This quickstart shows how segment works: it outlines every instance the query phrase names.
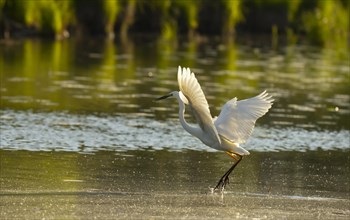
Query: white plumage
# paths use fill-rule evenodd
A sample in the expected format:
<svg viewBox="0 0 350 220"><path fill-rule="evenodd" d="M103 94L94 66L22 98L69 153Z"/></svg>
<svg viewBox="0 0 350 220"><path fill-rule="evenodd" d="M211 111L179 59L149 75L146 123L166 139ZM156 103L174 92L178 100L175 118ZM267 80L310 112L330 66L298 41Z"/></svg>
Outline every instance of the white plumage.
<svg viewBox="0 0 350 220"><path fill-rule="evenodd" d="M273 100L271 96L265 91L255 97L239 101L237 101L237 98L233 98L224 105L219 115L215 121L214 124L219 134L225 137L233 142L240 144L245 142L251 134L253 130L256 120L261 117L268 112L272 105Z"/></svg>
<svg viewBox="0 0 350 220"><path fill-rule="evenodd" d="M178 81L180 90L185 97L185 100L180 92L180 97L182 101L186 104L188 104L194 115L199 126L203 132L203 135L206 135L206 138L210 138L214 142L216 142L215 145L220 145L220 139L218 133L216 129L210 112L208 103L202 90L200 85L195 77L194 73L191 73L189 68L183 68L182 71L180 65L178 68ZM200 139L204 139L202 138L198 137Z"/></svg>
<svg viewBox="0 0 350 220"><path fill-rule="evenodd" d="M191 73L190 68L181 68L179 65L178 72L178 82L181 93L179 94L181 101L190 107L202 132L201 136L197 137L201 140L211 139L215 146L209 146L215 148L215 149L229 151L243 155L249 154L250 153L238 145L245 142L252 133L256 120L266 114L271 107L273 100L271 96L265 91L255 97L239 101L235 98L231 99L223 106L219 116L213 119L210 113L209 106L204 94L193 72ZM231 142L231 146L222 146L230 144L225 142Z"/></svg>
<svg viewBox="0 0 350 220"><path fill-rule="evenodd" d="M241 160L243 155L249 155L249 152L239 145L243 143L248 139L252 132L255 125L256 120L268 112L272 105L273 100L271 96L265 91L255 97L239 101L235 98L228 101L223 107L218 117L212 118L207 101L199 83L194 75L189 68L182 68L178 66L178 82L180 91L174 91L157 99L159 100L174 96L179 102L179 120L184 129L192 135L200 139L206 145L215 149L226 151L236 162L222 177L214 189L221 188L222 191L229 182L229 175ZM184 116L185 109L185 105L189 106L199 126L193 126L187 123Z"/></svg>

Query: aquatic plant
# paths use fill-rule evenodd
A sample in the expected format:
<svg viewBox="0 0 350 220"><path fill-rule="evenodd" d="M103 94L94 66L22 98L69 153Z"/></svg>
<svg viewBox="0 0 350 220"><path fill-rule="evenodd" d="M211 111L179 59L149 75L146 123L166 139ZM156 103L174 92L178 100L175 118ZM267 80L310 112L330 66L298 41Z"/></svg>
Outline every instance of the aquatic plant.
<svg viewBox="0 0 350 220"><path fill-rule="evenodd" d="M235 33L235 28L238 22L243 20L242 5L242 4L241 0L233 0L235 1L229 0L224 0L224 7L226 11L226 16L224 26L224 31L223 29L224 34L228 34L231 35Z"/></svg>
<svg viewBox="0 0 350 220"><path fill-rule="evenodd" d="M292 35L295 42L301 36L305 36L310 42L322 45L333 45L338 48L348 46L349 38L349 1L345 0L320 1L316 0L295 0L291 1L273 0L220 0L216 1L206 0L105 0L96 1L72 0L0 0L0 30L5 38L11 37L11 32L19 32L23 35L38 34L48 36L55 36L59 38L68 36L68 29L80 34L89 34L96 35L105 34L112 38L116 30L125 39L130 29L135 32L148 32L158 34L160 39L165 41L177 39L178 34L188 33L192 37L196 32L201 35L212 34L222 34L229 36L235 33L237 25L240 24L239 30L251 32L269 32L278 30L278 34L286 34L289 40Z"/></svg>
<svg viewBox="0 0 350 220"><path fill-rule="evenodd" d="M50 1L43 1L40 8L40 13L41 17L39 19L39 28L45 33L58 33L62 31L63 23L62 24L61 14L60 10L58 10L57 6L54 2Z"/></svg>
<svg viewBox="0 0 350 220"><path fill-rule="evenodd" d="M67 26L74 23L74 15L72 12L72 0L61 1L49 0L26 1L16 0L8 1L10 0L2 0L0 5L2 14L5 14L0 18L6 20L6 28L9 28L10 25L14 25L18 28L21 23L30 28L38 30L41 34L57 36L67 36Z"/></svg>
<svg viewBox="0 0 350 220"><path fill-rule="evenodd" d="M303 17L303 22L305 30L309 39L314 42L320 44L330 45L330 44L334 45L338 48L346 46L349 35L349 11L347 8L350 4L339 0L334 0L332 1L318 1L315 9L313 10L304 12Z"/></svg>
<svg viewBox="0 0 350 220"><path fill-rule="evenodd" d="M287 1L287 13L288 21L292 21L294 20L299 8L300 8L302 1L303 0L289 0L291 1Z"/></svg>
<svg viewBox="0 0 350 220"><path fill-rule="evenodd" d="M174 39L177 33L177 24L174 18L174 17L171 16L170 11L172 5L172 1L170 0L166 0L162 1L156 1L156 6L160 12L161 26L161 39L164 40L170 40Z"/></svg>
<svg viewBox="0 0 350 220"><path fill-rule="evenodd" d="M189 36L193 36L195 32L198 27L198 13L201 1L197 1L179 0L175 0L175 7L177 7L183 12L185 24L185 26L187 26ZM181 17L179 17L177 19L178 22L182 22ZM180 13L180 16L181 16L182 13Z"/></svg>
<svg viewBox="0 0 350 220"><path fill-rule="evenodd" d="M130 27L133 23L135 18L136 4L136 0L128 0L125 7L125 14L121 24L120 33L121 37L124 39L126 39L127 35L127 33Z"/></svg>
<svg viewBox="0 0 350 220"><path fill-rule="evenodd" d="M273 25L272 28L271 33L272 31L271 40L272 48L275 49L277 49L278 43L278 27L277 25Z"/></svg>
<svg viewBox="0 0 350 220"><path fill-rule="evenodd" d="M120 10L119 3L119 1L117 0L103 0L103 11L105 18L105 31L108 37L113 38L114 38L114 29L118 14Z"/></svg>

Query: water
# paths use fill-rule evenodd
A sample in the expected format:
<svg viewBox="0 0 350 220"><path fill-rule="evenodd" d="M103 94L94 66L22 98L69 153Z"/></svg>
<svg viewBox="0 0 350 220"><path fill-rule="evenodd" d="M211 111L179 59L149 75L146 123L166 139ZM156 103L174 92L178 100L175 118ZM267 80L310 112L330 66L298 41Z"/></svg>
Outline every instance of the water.
<svg viewBox="0 0 350 220"><path fill-rule="evenodd" d="M122 116L118 115L113 116L109 115L82 115L70 114L62 112L45 112L19 111L7 110L2 112L1 119L1 145L3 149L12 150L51 151L51 150L60 151L88 152L92 153L101 150L122 151L143 149L181 151L189 149L194 150L215 152L216 150L209 148L196 139L184 131L177 119L173 120L162 121L143 117L138 115L126 115ZM302 128L265 126L260 125L256 127L252 136L245 145L248 151L270 152L287 151L334 150L347 151L349 148L349 130L334 131L328 130L315 130Z"/></svg>
<svg viewBox="0 0 350 220"><path fill-rule="evenodd" d="M349 167L344 166L344 161L349 161L349 155L339 151L279 152L254 152L251 156L244 158L239 167L231 177L231 181L224 194L211 194L210 189L233 161L222 153L187 150L173 152L166 150L132 150L120 152L103 150L93 153L58 151L17 151L1 150L1 209L3 218L85 218L200 218L308 218L315 217L329 219L346 219L349 215Z"/></svg>
<svg viewBox="0 0 350 220"><path fill-rule="evenodd" d="M162 43L145 36L134 38L127 42L113 42L100 39L56 41L28 40L3 43L0 48L1 66L0 152L1 214L2 218L179 218L314 218L349 218L350 174L350 122L350 72L348 52L304 45L281 45L276 49L272 49L260 38L239 39L235 42L224 42L215 38L202 42L182 40L177 43ZM210 190L233 161L227 155L207 147L184 131L177 120L177 104L175 100L153 102L155 98L177 89L177 65L190 66L195 73L207 97L212 115L218 115L223 104L231 98L244 99L255 95L266 89L276 100L270 112L259 120L251 138L244 146L252 155L244 158L231 177L231 182L224 194L211 194ZM194 122L188 113L187 120Z"/></svg>

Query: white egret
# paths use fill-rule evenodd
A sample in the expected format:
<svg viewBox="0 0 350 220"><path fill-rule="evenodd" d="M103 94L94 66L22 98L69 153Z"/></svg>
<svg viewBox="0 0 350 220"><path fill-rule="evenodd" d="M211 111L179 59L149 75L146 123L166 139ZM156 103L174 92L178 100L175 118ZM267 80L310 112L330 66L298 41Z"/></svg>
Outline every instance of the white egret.
<svg viewBox="0 0 350 220"><path fill-rule="evenodd" d="M188 68L182 68L178 66L178 82L180 91L174 91L155 100L161 100L170 97L175 97L179 104L179 119L181 124L185 130L202 141L206 145L215 149L224 151L236 161L232 166L220 179L214 189L219 189L223 191L225 187L229 182L229 175L245 155L249 155L249 152L239 145L245 142L252 133L256 120L264 115L269 110L272 105L273 100L271 96L265 91L255 97L239 101L235 98L228 101L223 107L218 117L212 118L206 98L193 72ZM187 123L184 117L185 105L189 106L199 126L194 126Z"/></svg>

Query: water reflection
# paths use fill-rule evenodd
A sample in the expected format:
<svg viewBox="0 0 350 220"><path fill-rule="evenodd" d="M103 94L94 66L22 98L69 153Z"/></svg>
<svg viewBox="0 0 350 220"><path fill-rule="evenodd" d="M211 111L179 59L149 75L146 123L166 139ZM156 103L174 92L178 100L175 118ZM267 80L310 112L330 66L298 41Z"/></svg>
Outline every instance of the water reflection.
<svg viewBox="0 0 350 220"><path fill-rule="evenodd" d="M158 42L151 39L136 39L125 42L104 41L100 39L56 41L27 40L11 45L4 45L1 49L4 65L1 74L1 109L9 108L20 110L32 109L42 111L60 110L81 113L141 113L146 117L162 119L176 116L174 109L177 103L172 103L166 108L152 102L153 98L166 92L177 89L176 80L176 70L178 65L188 65L192 67L201 83L209 102L213 115L218 114L223 103L233 96L241 98L250 97L267 88L276 98L276 103L268 116L261 120L261 124L284 126L295 126L314 129L323 128L332 129L350 129L348 119L350 112L349 108L350 98L348 87L350 85L348 57L335 56L331 50L304 46L291 46L274 51L252 44L237 44L231 40L226 43L214 39L209 42L203 41L193 41L177 43Z"/></svg>

